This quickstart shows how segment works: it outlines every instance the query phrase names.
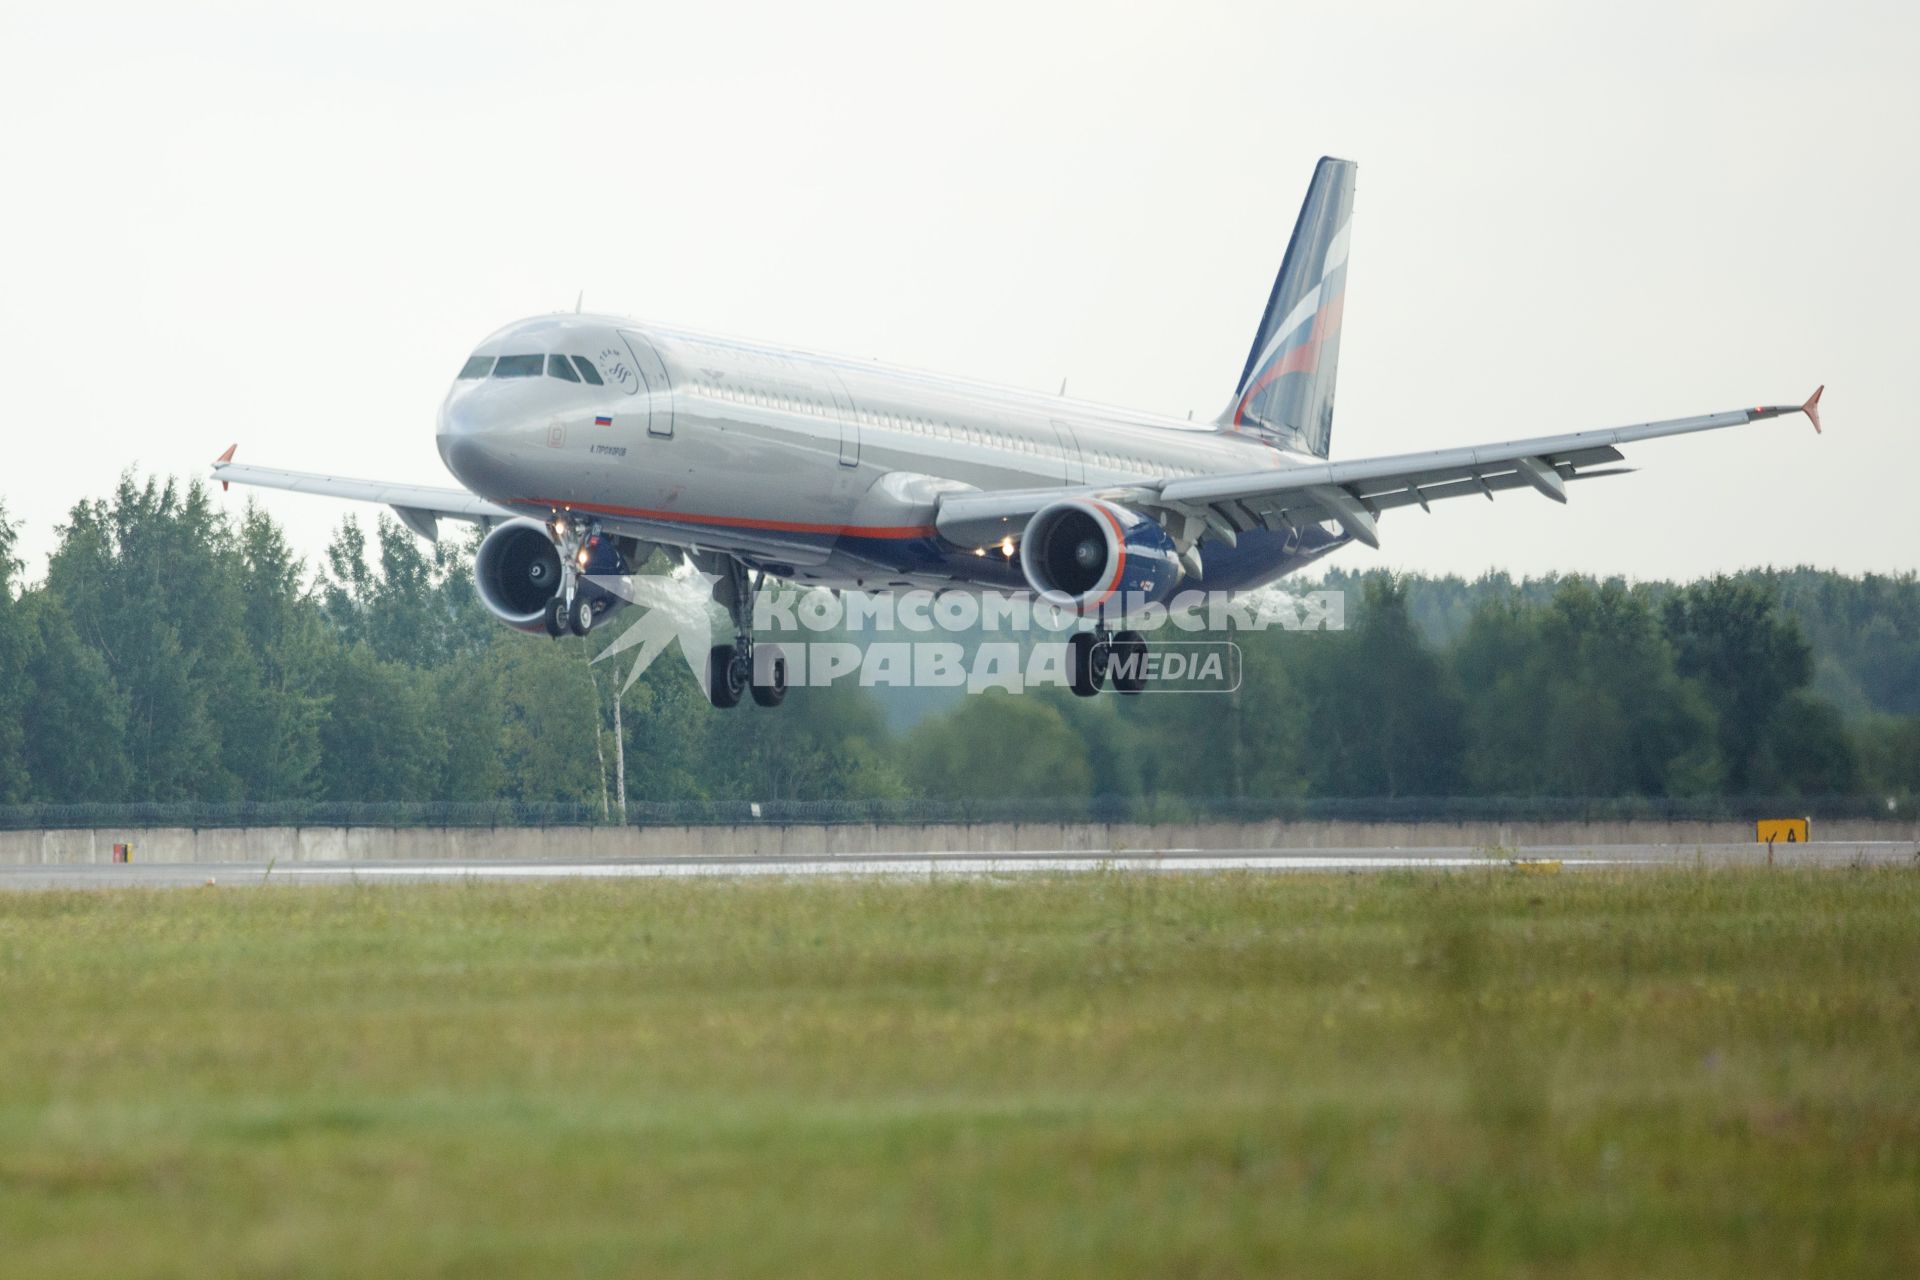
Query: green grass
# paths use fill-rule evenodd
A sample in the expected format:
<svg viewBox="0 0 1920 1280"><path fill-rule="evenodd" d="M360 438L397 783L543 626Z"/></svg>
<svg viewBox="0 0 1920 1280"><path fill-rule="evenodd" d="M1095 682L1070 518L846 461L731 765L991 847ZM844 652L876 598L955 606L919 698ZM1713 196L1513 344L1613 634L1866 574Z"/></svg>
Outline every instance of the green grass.
<svg viewBox="0 0 1920 1280"><path fill-rule="evenodd" d="M1703 1276L1920 1275L1920 871L1538 873L1491 869L1447 877L1095 876L1003 882L637 882L16 894L0 897L0 1275L677 1276Z"/></svg>

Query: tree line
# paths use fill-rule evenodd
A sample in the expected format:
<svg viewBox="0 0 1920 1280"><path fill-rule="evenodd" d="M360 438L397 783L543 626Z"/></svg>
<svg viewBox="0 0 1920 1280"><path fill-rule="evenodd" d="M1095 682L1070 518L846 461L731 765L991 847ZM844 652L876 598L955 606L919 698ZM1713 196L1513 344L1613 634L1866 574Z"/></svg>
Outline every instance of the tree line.
<svg viewBox="0 0 1920 1280"><path fill-rule="evenodd" d="M1920 792L1920 591L1913 578L1854 578L1802 569L1671 584L1560 578L1523 582L1330 573L1323 584L1347 592L1349 627L1340 631L1238 633L1244 680L1233 695L1076 699L1060 688L960 697L904 726L889 726L889 690L798 687L782 710L713 712L678 657L653 663L614 710L619 664L589 661L623 630L619 620L584 639L520 635L493 622L471 591L469 540L425 545L389 518L343 520L318 565L304 565L260 506L230 516L198 482L126 476L111 495L74 506L40 577L29 582L15 554L17 531L0 510L0 802L493 801L613 803L624 757L626 794L639 800L1000 800L1101 797L1541 797L1877 796L1908 806Z"/></svg>

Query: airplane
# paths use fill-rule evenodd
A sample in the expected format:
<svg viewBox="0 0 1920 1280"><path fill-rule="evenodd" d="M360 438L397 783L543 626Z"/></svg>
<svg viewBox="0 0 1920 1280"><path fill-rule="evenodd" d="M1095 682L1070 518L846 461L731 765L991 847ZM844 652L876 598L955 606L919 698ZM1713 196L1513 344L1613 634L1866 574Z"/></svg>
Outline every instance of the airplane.
<svg viewBox="0 0 1920 1280"><path fill-rule="evenodd" d="M626 574L660 549L714 577L713 595L731 617L735 637L708 654L708 696L714 706L779 705L787 693L787 662L773 644L754 649L753 600L768 580L867 592L913 589L1023 592L1093 623L1069 636L1073 692L1138 691L1144 636L1124 628L1128 611L1163 602L1184 585L1230 591L1265 585L1352 542L1380 547L1379 518L1391 509L1528 487L1564 504L1569 481L1622 474L1620 445L1802 413L1819 429L1820 389L1799 406L1777 405L1499 443L1340 461L1329 456L1357 164L1330 156L1319 161L1231 399L1214 421L1202 424L938 374L578 311L523 319L491 334L462 365L437 414L437 450L461 489L362 480L237 463L231 446L213 465L216 480L389 505L413 532L433 540L443 519L484 525L473 571L480 600L499 621L524 631L584 635L623 600L596 580Z"/></svg>

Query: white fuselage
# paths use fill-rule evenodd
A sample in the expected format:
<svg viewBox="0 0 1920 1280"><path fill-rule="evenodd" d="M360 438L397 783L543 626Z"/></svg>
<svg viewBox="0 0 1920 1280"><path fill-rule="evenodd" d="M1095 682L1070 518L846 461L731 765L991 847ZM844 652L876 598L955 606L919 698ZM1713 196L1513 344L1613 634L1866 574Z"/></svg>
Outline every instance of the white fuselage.
<svg viewBox="0 0 1920 1280"><path fill-rule="evenodd" d="M437 436L443 460L461 483L494 503L541 517L563 510L590 514L612 532L650 542L727 552L789 580L873 589L892 586L1021 586L1018 562L1001 547L960 547L940 537L933 524L942 492L1047 489L1282 468L1320 460L1288 453L1261 439L1141 413L851 359L784 349L600 316L556 315L508 326L477 347L471 368L490 365L485 374L456 380L441 409ZM1244 586L1272 579L1345 541L1335 530L1260 530L1208 565L1208 587ZM564 356L563 374L591 361L585 377L555 376L549 363L537 374L498 376L499 358Z"/></svg>

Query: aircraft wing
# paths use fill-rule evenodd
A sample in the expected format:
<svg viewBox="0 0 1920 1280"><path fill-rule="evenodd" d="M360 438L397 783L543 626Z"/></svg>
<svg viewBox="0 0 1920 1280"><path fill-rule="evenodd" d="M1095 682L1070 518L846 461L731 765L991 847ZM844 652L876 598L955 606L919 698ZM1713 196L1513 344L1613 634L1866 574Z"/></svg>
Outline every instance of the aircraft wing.
<svg viewBox="0 0 1920 1280"><path fill-rule="evenodd" d="M1415 504L1427 509L1431 501L1529 487L1564 503L1567 481L1620 473L1620 469L1594 470L1624 459L1618 446L1651 439L1734 426L1793 413L1805 413L1819 430L1818 404L1823 387L1800 406L1762 406L1709 415L1492 444L1340 462L1323 462L1243 473L999 493L953 493L942 496L935 522L942 535L962 545L983 546L1020 532L1028 518L1048 503L1067 496L1099 497L1161 514L1184 551L1198 537L1210 533L1232 543L1238 533L1261 527L1282 529L1334 519L1356 540L1378 548L1377 516L1385 509Z"/></svg>
<svg viewBox="0 0 1920 1280"><path fill-rule="evenodd" d="M431 541L437 538L437 520L448 519L488 524L512 518L516 514L464 490L368 480L237 463L232 460L236 449L231 447L214 462L212 476L225 487L234 483L388 505L406 526Z"/></svg>

